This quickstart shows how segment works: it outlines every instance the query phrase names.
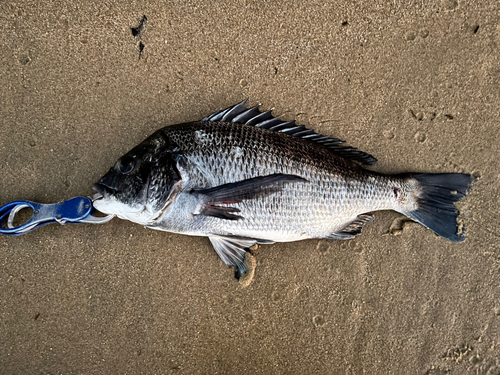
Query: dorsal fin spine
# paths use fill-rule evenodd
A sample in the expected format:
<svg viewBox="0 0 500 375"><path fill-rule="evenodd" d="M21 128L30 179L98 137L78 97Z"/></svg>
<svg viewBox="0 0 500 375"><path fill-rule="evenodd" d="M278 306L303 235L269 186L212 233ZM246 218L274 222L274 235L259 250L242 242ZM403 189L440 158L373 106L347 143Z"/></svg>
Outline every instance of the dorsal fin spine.
<svg viewBox="0 0 500 375"><path fill-rule="evenodd" d="M212 121L231 122L253 126L273 131L284 133L287 135L308 140L316 143L328 148L337 155L367 165L373 165L378 160L371 155L350 146L344 145L345 142L339 139L326 136L316 133L311 129L307 129L304 125L297 126L295 120L289 121L283 121L272 116L272 111L270 110L261 113L258 105L249 109L246 105L248 99L245 100L235 105L224 110L218 111L200 121Z"/></svg>

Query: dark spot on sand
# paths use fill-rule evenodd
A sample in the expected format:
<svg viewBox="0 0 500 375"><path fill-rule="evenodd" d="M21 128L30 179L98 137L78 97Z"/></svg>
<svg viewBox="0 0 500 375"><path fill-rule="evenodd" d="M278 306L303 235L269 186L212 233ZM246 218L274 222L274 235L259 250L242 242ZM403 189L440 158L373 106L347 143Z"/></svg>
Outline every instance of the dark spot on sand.
<svg viewBox="0 0 500 375"><path fill-rule="evenodd" d="M454 118L451 114L444 114L445 117L451 120Z"/></svg>
<svg viewBox="0 0 500 375"><path fill-rule="evenodd" d="M281 293L279 292L281 291L274 291L273 293L272 291L271 297L274 302L276 302L282 299L283 297Z"/></svg>
<svg viewBox="0 0 500 375"><path fill-rule="evenodd" d="M145 47L144 43L142 41L140 42L139 43L139 58L141 58L142 53Z"/></svg>
<svg viewBox="0 0 500 375"><path fill-rule="evenodd" d="M22 65L26 65L30 63L31 62L31 58L27 55L23 55L25 56L22 56L19 60Z"/></svg>
<svg viewBox="0 0 500 375"><path fill-rule="evenodd" d="M323 326L326 322L324 318L322 316L318 315L313 317L313 324L317 327Z"/></svg>
<svg viewBox="0 0 500 375"><path fill-rule="evenodd" d="M348 20L344 21L340 24L343 26L344 26L344 27L349 25L348 21L346 21Z"/></svg>
<svg viewBox="0 0 500 375"><path fill-rule="evenodd" d="M479 29L479 25L476 25L473 30L473 33L476 34L477 33Z"/></svg>
<svg viewBox="0 0 500 375"><path fill-rule="evenodd" d="M132 27L130 28L133 36L135 37L139 37L140 39L140 36L144 28L146 21L147 23L147 18L144 14L143 17L140 19L139 24L137 27Z"/></svg>
<svg viewBox="0 0 500 375"><path fill-rule="evenodd" d="M411 117L419 121L423 121L422 120L424 116L422 112L415 112L411 109L409 109L409 114L410 112Z"/></svg>
<svg viewBox="0 0 500 375"><path fill-rule="evenodd" d="M130 28L133 36L138 39L140 40L146 23L147 22L147 18L144 14L143 17L140 19L139 24L137 27L132 27ZM142 53L145 47L145 44L141 41L139 41L139 60L142 56Z"/></svg>

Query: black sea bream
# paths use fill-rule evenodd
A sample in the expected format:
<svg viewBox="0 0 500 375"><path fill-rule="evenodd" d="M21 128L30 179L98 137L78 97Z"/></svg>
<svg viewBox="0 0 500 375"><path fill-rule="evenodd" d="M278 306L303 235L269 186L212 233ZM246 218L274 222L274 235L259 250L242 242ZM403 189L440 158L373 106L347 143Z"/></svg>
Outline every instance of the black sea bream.
<svg viewBox="0 0 500 375"><path fill-rule="evenodd" d="M256 243L286 242L315 238L349 239L360 233L363 226L374 218L368 213L379 210L394 210L419 222L439 235L452 241L462 241L466 238L457 225L458 212L453 204L464 197L472 178L465 174L423 174L385 175L365 169L361 166L377 163L374 157L355 148L345 145L343 141L318 134L292 122L284 122L271 116L271 111L262 112L256 107L248 109L244 102L215 113L199 121L164 127L119 159L94 187L103 197L93 202L97 210L155 229L190 235L208 236L218 254L226 264L237 267L239 276L246 271L244 263L245 252Z"/></svg>

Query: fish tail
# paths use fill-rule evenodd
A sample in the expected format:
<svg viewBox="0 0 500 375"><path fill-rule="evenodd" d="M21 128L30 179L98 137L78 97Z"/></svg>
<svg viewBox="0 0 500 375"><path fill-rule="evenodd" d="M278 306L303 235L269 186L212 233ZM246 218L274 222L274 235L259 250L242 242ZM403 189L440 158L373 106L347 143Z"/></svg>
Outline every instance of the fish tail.
<svg viewBox="0 0 500 375"><path fill-rule="evenodd" d="M467 174L452 173L440 174L423 174L410 174L404 175L408 184L414 186L410 194L410 202L405 209L397 210L400 212L427 227L440 236L445 238L454 242L460 242L465 240L465 231L463 225L459 225L457 221L459 213L454 203L466 196L469 186L475 178Z"/></svg>

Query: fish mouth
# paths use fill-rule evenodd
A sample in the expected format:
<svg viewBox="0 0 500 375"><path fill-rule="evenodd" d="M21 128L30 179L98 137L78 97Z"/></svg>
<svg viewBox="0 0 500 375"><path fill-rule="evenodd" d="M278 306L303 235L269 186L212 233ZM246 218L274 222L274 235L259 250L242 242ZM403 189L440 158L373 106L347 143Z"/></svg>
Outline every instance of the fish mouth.
<svg viewBox="0 0 500 375"><path fill-rule="evenodd" d="M110 195L115 194L117 190L104 184L100 183L95 183L92 188L104 197L108 195Z"/></svg>

